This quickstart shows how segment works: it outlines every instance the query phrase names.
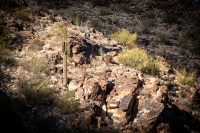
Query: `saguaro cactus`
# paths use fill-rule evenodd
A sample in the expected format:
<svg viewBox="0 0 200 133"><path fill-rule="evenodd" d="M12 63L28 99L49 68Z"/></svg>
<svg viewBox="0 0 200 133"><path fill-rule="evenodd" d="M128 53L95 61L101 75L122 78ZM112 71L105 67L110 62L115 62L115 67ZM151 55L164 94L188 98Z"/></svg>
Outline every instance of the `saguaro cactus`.
<svg viewBox="0 0 200 133"><path fill-rule="evenodd" d="M62 46L63 62L63 85L65 85L66 87L67 83L67 45L65 41Z"/></svg>
<svg viewBox="0 0 200 133"><path fill-rule="evenodd" d="M62 45L62 49L63 59L63 85L66 86L67 84L67 57L68 53L67 50L68 52L67 47L67 31L65 27L64 34L64 41Z"/></svg>

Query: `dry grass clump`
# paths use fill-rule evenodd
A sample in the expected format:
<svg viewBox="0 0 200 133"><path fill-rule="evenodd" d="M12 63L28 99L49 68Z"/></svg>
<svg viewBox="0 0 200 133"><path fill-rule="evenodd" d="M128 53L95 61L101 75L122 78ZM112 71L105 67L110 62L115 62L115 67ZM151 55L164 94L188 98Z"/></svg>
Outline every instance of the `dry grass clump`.
<svg viewBox="0 0 200 133"><path fill-rule="evenodd" d="M35 38L31 40L29 46L29 50L34 51L38 51L42 50L44 45L44 41L38 38Z"/></svg>
<svg viewBox="0 0 200 133"><path fill-rule="evenodd" d="M186 70L187 69L182 69L178 72L180 73L177 73L177 81L179 84L193 86L195 85L196 77L197 76L195 72L188 73Z"/></svg>

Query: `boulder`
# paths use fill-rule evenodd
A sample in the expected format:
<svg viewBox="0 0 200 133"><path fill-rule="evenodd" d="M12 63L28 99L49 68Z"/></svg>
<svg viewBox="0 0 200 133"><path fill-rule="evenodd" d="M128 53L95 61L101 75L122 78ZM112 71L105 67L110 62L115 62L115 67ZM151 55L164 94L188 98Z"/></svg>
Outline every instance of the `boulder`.
<svg viewBox="0 0 200 133"><path fill-rule="evenodd" d="M80 47L81 46L77 45L73 47L72 48L72 53L74 54L78 54L82 51L80 51Z"/></svg>
<svg viewBox="0 0 200 133"><path fill-rule="evenodd" d="M111 109L119 108L120 101L116 101L115 99L111 99L107 104L108 108Z"/></svg>
<svg viewBox="0 0 200 133"><path fill-rule="evenodd" d="M85 56L81 53L75 56L73 56L73 58L74 62L75 62L79 65L83 65L86 61L86 60Z"/></svg>
<svg viewBox="0 0 200 133"><path fill-rule="evenodd" d="M78 89L79 88L80 88L83 83L83 80L81 79L77 80L71 80L68 86L69 91L73 91Z"/></svg>
<svg viewBox="0 0 200 133"><path fill-rule="evenodd" d="M105 55L104 58L103 58L107 65L108 64L113 63L113 59L111 55Z"/></svg>
<svg viewBox="0 0 200 133"><path fill-rule="evenodd" d="M127 111L133 102L134 100L132 94L129 94L125 96L121 99L119 107L122 111Z"/></svg>

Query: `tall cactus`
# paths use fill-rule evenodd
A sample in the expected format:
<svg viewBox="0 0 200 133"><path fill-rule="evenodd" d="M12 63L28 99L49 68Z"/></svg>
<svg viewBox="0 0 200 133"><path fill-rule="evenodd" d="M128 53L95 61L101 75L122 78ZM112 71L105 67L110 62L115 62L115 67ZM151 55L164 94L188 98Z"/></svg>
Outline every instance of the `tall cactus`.
<svg viewBox="0 0 200 133"><path fill-rule="evenodd" d="M67 50L68 52L67 47L67 31L65 27L64 32L64 41L62 45L62 49L63 59L63 85L66 86L67 84L67 54L68 54Z"/></svg>

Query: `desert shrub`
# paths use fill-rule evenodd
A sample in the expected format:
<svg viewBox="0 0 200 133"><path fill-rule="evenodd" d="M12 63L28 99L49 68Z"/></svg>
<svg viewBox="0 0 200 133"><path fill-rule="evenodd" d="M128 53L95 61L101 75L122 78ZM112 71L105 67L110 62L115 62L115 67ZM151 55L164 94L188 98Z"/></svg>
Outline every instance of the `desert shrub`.
<svg viewBox="0 0 200 133"><path fill-rule="evenodd" d="M83 24L82 23L86 22L87 20L87 16L85 16L85 14L80 12L74 11L72 12L71 13L72 23L73 23L79 26Z"/></svg>
<svg viewBox="0 0 200 133"><path fill-rule="evenodd" d="M43 73L44 73L48 75L49 74L49 70L47 66L48 66L48 61L44 56L40 57L34 57L36 56L32 53L28 53L28 55L32 58L29 60L24 60L20 62L20 65L24 67L27 71L33 72L35 75L33 75L37 78L40 78L42 72Z"/></svg>
<svg viewBox="0 0 200 133"><path fill-rule="evenodd" d="M186 50L180 47L178 50L178 53L181 55L185 55L186 54Z"/></svg>
<svg viewBox="0 0 200 133"><path fill-rule="evenodd" d="M175 24L173 23L178 24L180 23L179 18L178 16L173 13L168 13L170 14L165 14L162 21L165 23L171 24Z"/></svg>
<svg viewBox="0 0 200 133"><path fill-rule="evenodd" d="M200 94L197 90L192 98L190 105L191 108L195 110L199 110L200 108ZM200 111L199 114L200 116Z"/></svg>
<svg viewBox="0 0 200 133"><path fill-rule="evenodd" d="M22 95L24 101L31 105L47 106L51 104L52 104L54 98L53 95L54 92L52 88L50 88L48 80L40 78L36 79L37 78L33 79L24 78L21 73L21 75L18 76L18 80L19 80L18 84L19 90L20 95Z"/></svg>
<svg viewBox="0 0 200 133"><path fill-rule="evenodd" d="M200 35L198 39L197 37L197 41L196 39L192 45L192 49L191 50L194 54L199 55L200 55Z"/></svg>
<svg viewBox="0 0 200 133"><path fill-rule="evenodd" d="M187 43L188 41L186 37L182 37L178 38L179 49L178 52L182 55L184 55L186 52L187 46L188 48Z"/></svg>
<svg viewBox="0 0 200 133"><path fill-rule="evenodd" d="M105 6L103 7L108 6L110 6L112 4L117 4L115 5L122 3L127 3L130 1L128 0L86 0L90 2L91 2L94 7L97 6Z"/></svg>
<svg viewBox="0 0 200 133"><path fill-rule="evenodd" d="M9 66L10 67L15 66L19 65L18 64L17 60L10 56L9 56L11 52L8 48L5 47L5 45L0 45L0 65Z"/></svg>
<svg viewBox="0 0 200 133"><path fill-rule="evenodd" d="M112 10L110 10L110 9L105 7L101 7L100 9L99 7L99 14L102 16L109 15L113 14Z"/></svg>
<svg viewBox="0 0 200 133"><path fill-rule="evenodd" d="M42 50L44 45L44 41L38 38L35 38L31 40L29 46L29 50L36 51Z"/></svg>
<svg viewBox="0 0 200 133"><path fill-rule="evenodd" d="M89 0L87 1L91 2L94 7L99 6L109 6L110 4L109 0Z"/></svg>
<svg viewBox="0 0 200 133"><path fill-rule="evenodd" d="M143 73L155 76L160 75L160 67L159 63L151 59L149 59L146 65L147 66L144 66L141 70Z"/></svg>
<svg viewBox="0 0 200 133"><path fill-rule="evenodd" d="M182 69L182 71L181 69L179 73L177 73L177 81L179 84L193 86L195 85L196 75L196 73L194 72L189 73L185 70L187 69Z"/></svg>
<svg viewBox="0 0 200 133"><path fill-rule="evenodd" d="M59 22L56 26L56 28L52 29L53 35L57 35L55 36L60 35L64 35L66 31L65 32L66 29L67 28L60 23Z"/></svg>
<svg viewBox="0 0 200 133"><path fill-rule="evenodd" d="M130 7L127 3L127 2L124 1L123 3L114 4L110 5L110 9L113 11L118 12L119 11L123 11L127 13L127 14L132 13L133 13L133 9L131 8Z"/></svg>
<svg viewBox="0 0 200 133"><path fill-rule="evenodd" d="M156 18L155 17L154 11L152 10L148 10L150 11L146 11L145 14L145 18L152 19Z"/></svg>
<svg viewBox="0 0 200 133"><path fill-rule="evenodd" d="M197 55L200 55L200 36L199 32L200 34L199 29L198 27L191 27L191 30L187 32L186 31L186 36L184 37L189 39L187 40L190 40L192 45L189 47L186 48L190 49L190 51Z"/></svg>
<svg viewBox="0 0 200 133"><path fill-rule="evenodd" d="M160 42L167 45L171 44L169 38L169 36L163 33L158 33L157 35L159 42Z"/></svg>
<svg viewBox="0 0 200 133"><path fill-rule="evenodd" d="M155 55L160 56L162 56L162 58L165 54L165 50L161 49L159 49L155 51Z"/></svg>
<svg viewBox="0 0 200 133"><path fill-rule="evenodd" d="M7 49L8 48L10 44L11 44L9 40L10 40L10 32L6 25L6 23L3 17L3 16L0 15L0 45L4 45Z"/></svg>
<svg viewBox="0 0 200 133"><path fill-rule="evenodd" d="M79 102L78 101L74 99L75 92L73 91L66 91L68 92L64 92L66 93L62 95L56 100L55 105L59 108L62 113L67 114L72 113L78 111L79 106Z"/></svg>
<svg viewBox="0 0 200 133"><path fill-rule="evenodd" d="M155 26L155 20L153 19L147 19L149 18L145 19L142 23L142 33L149 33L151 28Z"/></svg>
<svg viewBox="0 0 200 133"><path fill-rule="evenodd" d="M52 101L53 97L51 97L53 92L52 88L50 88L48 79L45 79L42 73L48 73L47 65L47 61L46 58L40 58L32 57L32 59L20 62L21 66L23 66L24 69L18 69L16 72L16 76L18 80L18 86L20 94L22 94L25 99L25 101L29 103L30 104L44 105L48 105L53 102Z"/></svg>
<svg viewBox="0 0 200 133"><path fill-rule="evenodd" d="M133 9L131 8L130 7L127 3L123 2L125 3L118 4L120 9L124 11L125 13L129 14L133 13Z"/></svg>
<svg viewBox="0 0 200 133"><path fill-rule="evenodd" d="M148 61L148 57L145 51L139 48L134 48L131 50L122 50L121 54L120 52L118 58L119 62L120 62L125 65L130 66L134 68L141 69L145 66L146 66L146 65Z"/></svg>
<svg viewBox="0 0 200 133"><path fill-rule="evenodd" d="M102 22L101 22L98 20L92 20L90 24L92 28L93 27L95 30L100 31L101 31L103 27Z"/></svg>
<svg viewBox="0 0 200 133"><path fill-rule="evenodd" d="M184 49L188 48L187 47L188 38L186 37L180 37L179 39L178 37L178 42L179 46L183 48Z"/></svg>
<svg viewBox="0 0 200 133"><path fill-rule="evenodd" d="M11 50L10 50L13 45L12 45L10 37L10 32L7 27L6 28L5 22L2 16L0 16L1 17L0 20L0 65L4 65L15 66L17 65L17 61L13 58L9 56L11 52Z"/></svg>
<svg viewBox="0 0 200 133"><path fill-rule="evenodd" d="M121 6L118 4L114 4L110 6L110 9L115 12L120 11L121 10Z"/></svg>
<svg viewBox="0 0 200 133"><path fill-rule="evenodd" d="M63 41L65 41L67 37L67 27L61 24L62 23L57 23L56 27L52 29L52 33L49 34L49 37L56 36L63 36ZM40 43L45 43L43 41Z"/></svg>
<svg viewBox="0 0 200 133"><path fill-rule="evenodd" d="M135 33L131 34L130 32L125 29L122 29L121 31L114 33L111 35L111 38L117 41L123 45L127 46L128 45L136 46L136 44L137 34Z"/></svg>
<svg viewBox="0 0 200 133"><path fill-rule="evenodd" d="M21 19L25 21L29 21L30 19L31 14L32 15L31 9L29 8L23 8L19 9L16 13L16 15L17 15L19 19Z"/></svg>
<svg viewBox="0 0 200 133"><path fill-rule="evenodd" d="M119 62L127 66L129 66L142 71L143 73L153 75L159 75L160 69L160 68L159 64L155 61L151 59L149 59L148 54L147 56L146 51L136 47L137 48L134 48L130 50L123 50L121 51L123 52L119 53L118 58Z"/></svg>
<svg viewBox="0 0 200 133"><path fill-rule="evenodd" d="M0 64L2 65L6 65L13 66L17 65L17 61L13 58L10 56L9 56L11 52L11 47L12 49L13 45L10 35L10 32L8 28L7 29L6 24L3 18L0 18Z"/></svg>
<svg viewBox="0 0 200 133"><path fill-rule="evenodd" d="M1 44L0 47L0 59L1 61L6 59L6 57L7 59L10 52L10 50L5 47L5 44Z"/></svg>

